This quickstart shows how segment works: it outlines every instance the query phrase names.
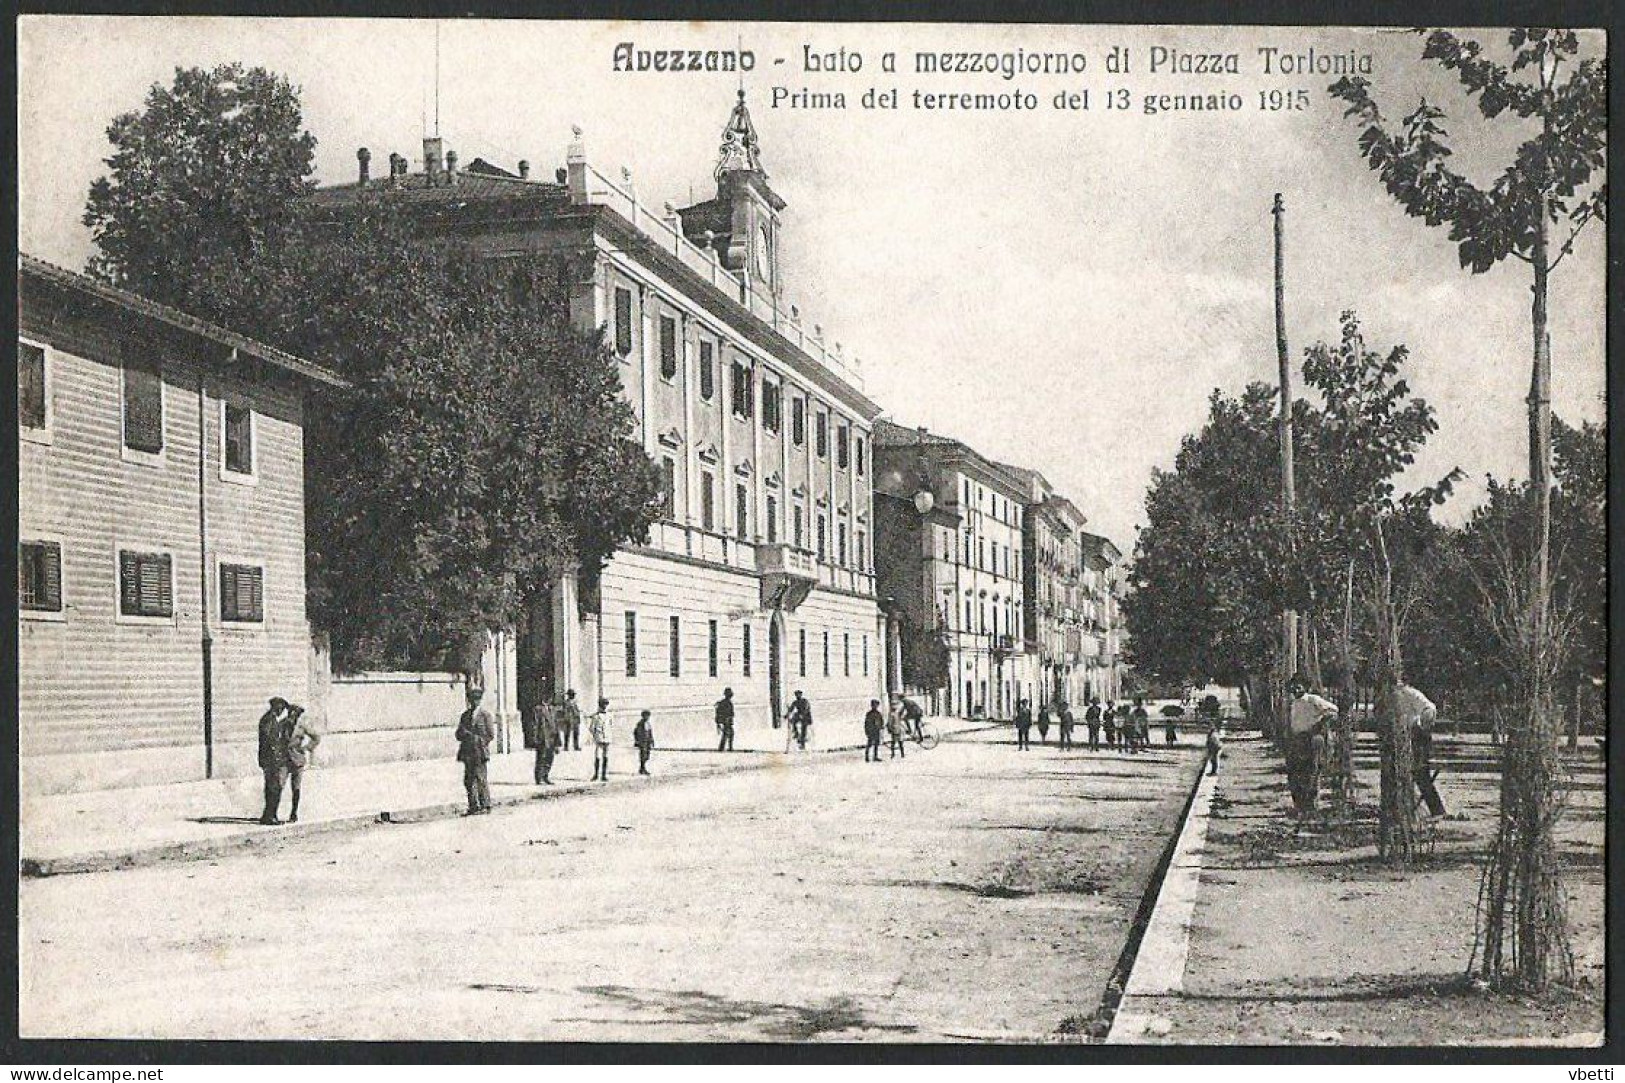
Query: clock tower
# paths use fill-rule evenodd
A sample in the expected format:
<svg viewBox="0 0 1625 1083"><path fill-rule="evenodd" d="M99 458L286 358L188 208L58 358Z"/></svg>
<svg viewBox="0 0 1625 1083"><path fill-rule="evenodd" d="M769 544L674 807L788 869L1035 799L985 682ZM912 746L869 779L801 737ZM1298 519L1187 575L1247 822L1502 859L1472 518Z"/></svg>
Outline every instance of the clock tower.
<svg viewBox="0 0 1625 1083"><path fill-rule="evenodd" d="M724 267L738 276L747 292L766 295L777 304L782 292L779 269L779 216L786 204L771 188L761 162L757 136L745 102L743 88L723 130L714 176L717 187L716 198L679 211L685 235L694 244L712 249Z"/></svg>

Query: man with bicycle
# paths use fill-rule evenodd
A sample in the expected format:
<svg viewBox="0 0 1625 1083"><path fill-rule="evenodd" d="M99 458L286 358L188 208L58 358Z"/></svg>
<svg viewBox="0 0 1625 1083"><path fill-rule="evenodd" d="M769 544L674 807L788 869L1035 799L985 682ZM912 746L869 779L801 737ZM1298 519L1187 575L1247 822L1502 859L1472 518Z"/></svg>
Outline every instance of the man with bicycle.
<svg viewBox="0 0 1625 1083"><path fill-rule="evenodd" d="M915 701L905 696L901 700L900 712L905 727L916 742L923 743L924 738L923 725L923 708Z"/></svg>

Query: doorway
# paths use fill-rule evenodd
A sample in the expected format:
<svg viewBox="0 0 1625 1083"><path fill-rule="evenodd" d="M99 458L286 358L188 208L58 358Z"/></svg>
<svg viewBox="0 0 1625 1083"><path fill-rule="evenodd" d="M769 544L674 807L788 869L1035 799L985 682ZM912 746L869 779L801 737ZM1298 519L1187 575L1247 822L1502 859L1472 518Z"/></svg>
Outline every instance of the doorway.
<svg viewBox="0 0 1625 1083"><path fill-rule="evenodd" d="M535 593L527 605L522 607L516 626L516 648L515 655L517 704L524 718L530 717L531 708L540 703L557 701L559 694L555 664L555 630L553 624L554 599L557 588L556 584Z"/></svg>
<svg viewBox="0 0 1625 1083"><path fill-rule="evenodd" d="M781 610L775 610L769 624L769 700L772 726L776 729L781 726L783 697L782 680L782 664L784 624Z"/></svg>

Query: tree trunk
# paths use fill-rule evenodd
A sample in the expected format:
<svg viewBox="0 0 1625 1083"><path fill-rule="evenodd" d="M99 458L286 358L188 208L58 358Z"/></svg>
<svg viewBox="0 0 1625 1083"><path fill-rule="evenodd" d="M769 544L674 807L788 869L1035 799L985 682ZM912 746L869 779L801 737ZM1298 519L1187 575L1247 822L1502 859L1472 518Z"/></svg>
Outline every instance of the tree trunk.
<svg viewBox="0 0 1625 1083"><path fill-rule="evenodd" d="M1548 323L1550 196L1544 195L1538 211L1531 257L1534 275L1532 310L1533 360L1528 409L1530 482L1536 511L1526 604L1525 642L1515 701L1503 736L1501 809L1497 843L1485 873L1486 907L1482 907L1483 977L1533 993L1573 977L1573 960L1568 948L1566 905L1555 844L1555 825L1561 811L1555 796L1560 766L1557 739L1559 724L1553 697L1559 651L1553 640L1549 555L1551 507L1550 345ZM1545 130L1551 136L1550 95L1548 90Z"/></svg>
<svg viewBox="0 0 1625 1083"><path fill-rule="evenodd" d="M1584 683L1578 680L1573 683L1574 695L1572 710L1569 714L1569 723L1566 750L1572 754L1578 752L1584 696Z"/></svg>
<svg viewBox="0 0 1625 1083"><path fill-rule="evenodd" d="M1355 729L1353 717L1356 689L1352 640L1352 604L1354 561L1350 559L1347 570L1344 620L1339 631L1338 646L1341 675L1337 696L1338 716L1338 734L1339 786L1336 801L1339 811L1346 814L1353 801L1353 745Z"/></svg>
<svg viewBox="0 0 1625 1083"><path fill-rule="evenodd" d="M1392 572L1380 522L1375 529L1376 551L1374 625L1376 643L1373 662L1375 723L1380 736L1381 759L1378 852L1389 865L1407 866L1415 857L1415 795L1411 733L1398 717L1398 687L1403 678L1392 592Z"/></svg>

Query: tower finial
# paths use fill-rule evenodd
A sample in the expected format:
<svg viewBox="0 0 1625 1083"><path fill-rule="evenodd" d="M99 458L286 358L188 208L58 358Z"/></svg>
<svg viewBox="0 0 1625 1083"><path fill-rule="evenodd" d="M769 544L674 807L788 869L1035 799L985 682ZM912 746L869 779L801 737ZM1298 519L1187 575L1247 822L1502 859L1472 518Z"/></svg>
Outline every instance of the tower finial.
<svg viewBox="0 0 1625 1083"><path fill-rule="evenodd" d="M718 162L714 172L715 178L720 181L727 172L753 172L765 174L760 160L757 136L745 102L745 90L741 86L738 91L738 99L723 130Z"/></svg>

